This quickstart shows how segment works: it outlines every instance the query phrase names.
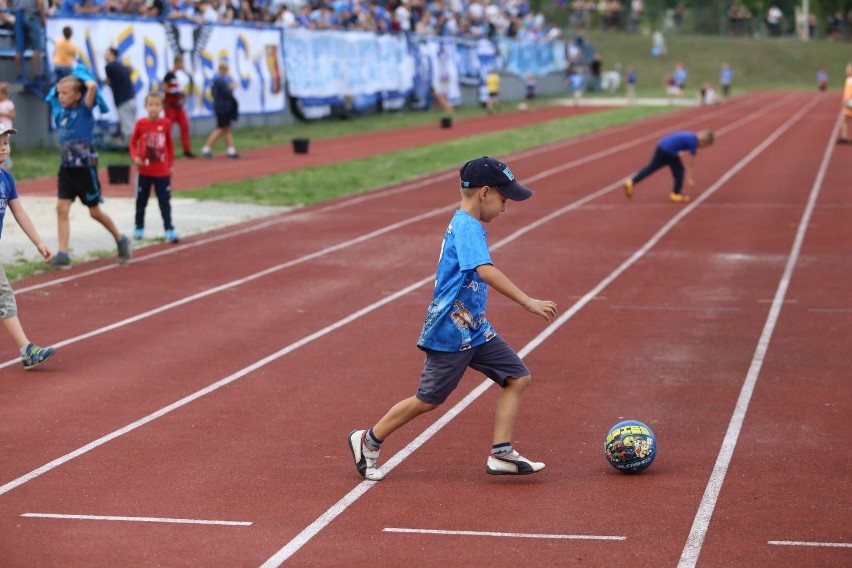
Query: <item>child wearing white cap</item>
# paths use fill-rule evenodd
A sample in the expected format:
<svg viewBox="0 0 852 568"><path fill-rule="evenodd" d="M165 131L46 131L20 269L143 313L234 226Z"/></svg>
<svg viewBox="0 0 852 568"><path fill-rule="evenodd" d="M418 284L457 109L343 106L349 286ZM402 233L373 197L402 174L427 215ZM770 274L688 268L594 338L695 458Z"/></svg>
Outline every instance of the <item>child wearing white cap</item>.
<svg viewBox="0 0 852 568"><path fill-rule="evenodd" d="M4 270L0 261L0 320L19 348L24 368L29 370L43 363L55 353L55 349L51 347L43 348L29 341L19 320L15 296ZM21 228L34 244L45 261L49 261L53 255L40 236L28 214L19 200L13 176L4 168L0 168L0 237L2 237L3 222L8 208ZM5 123L0 123L0 166L4 165L11 153L10 135L18 132Z"/></svg>

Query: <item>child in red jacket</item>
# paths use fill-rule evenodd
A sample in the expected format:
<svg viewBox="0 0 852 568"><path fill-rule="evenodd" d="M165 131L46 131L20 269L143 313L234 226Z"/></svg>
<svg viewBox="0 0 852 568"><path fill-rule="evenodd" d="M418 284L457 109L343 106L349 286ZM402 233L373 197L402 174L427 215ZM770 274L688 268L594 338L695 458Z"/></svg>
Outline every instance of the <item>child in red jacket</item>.
<svg viewBox="0 0 852 568"><path fill-rule="evenodd" d="M162 94L152 91L146 96L145 105L148 116L138 120L130 140L129 149L132 161L138 168L136 194L135 239L142 239L144 235L145 212L152 185L157 197L164 224L166 242L177 243L179 239L172 224L170 198L171 171L174 161L174 147L171 133L172 127L170 119L160 117L164 109Z"/></svg>

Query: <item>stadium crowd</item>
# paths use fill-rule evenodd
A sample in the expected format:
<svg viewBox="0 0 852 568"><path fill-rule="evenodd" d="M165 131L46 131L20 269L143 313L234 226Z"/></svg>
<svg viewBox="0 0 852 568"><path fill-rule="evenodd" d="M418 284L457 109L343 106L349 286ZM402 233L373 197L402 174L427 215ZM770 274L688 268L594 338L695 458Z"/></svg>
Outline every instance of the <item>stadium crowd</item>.
<svg viewBox="0 0 852 568"><path fill-rule="evenodd" d="M547 23L543 14L533 12L528 0L225 0L46 0L46 14L58 16L129 16L169 20L184 20L204 24L214 23L227 24L238 22L264 23L289 28L356 30L378 32L415 32L419 34L478 38L557 39L560 35L559 28ZM0 7L14 8L15 0L0 0Z"/></svg>

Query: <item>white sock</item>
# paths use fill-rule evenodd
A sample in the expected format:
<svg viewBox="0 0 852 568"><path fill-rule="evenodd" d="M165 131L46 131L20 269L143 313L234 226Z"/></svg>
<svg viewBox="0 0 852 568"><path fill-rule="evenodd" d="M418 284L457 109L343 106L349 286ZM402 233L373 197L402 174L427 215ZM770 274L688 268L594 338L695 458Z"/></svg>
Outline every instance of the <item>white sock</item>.
<svg viewBox="0 0 852 568"><path fill-rule="evenodd" d="M233 155L236 154L236 149L232 146L233 147L228 147L227 152L229 155Z"/></svg>
<svg viewBox="0 0 852 568"><path fill-rule="evenodd" d="M202 149L202 153L209 153L210 151L210 147L205 145Z"/></svg>

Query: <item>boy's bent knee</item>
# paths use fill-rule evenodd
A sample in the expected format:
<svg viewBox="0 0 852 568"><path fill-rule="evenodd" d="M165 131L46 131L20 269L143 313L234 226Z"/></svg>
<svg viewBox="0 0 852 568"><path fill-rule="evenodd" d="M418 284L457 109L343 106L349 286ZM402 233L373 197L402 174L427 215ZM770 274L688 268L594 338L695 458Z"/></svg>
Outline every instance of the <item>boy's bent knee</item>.
<svg viewBox="0 0 852 568"><path fill-rule="evenodd" d="M507 379L506 384L507 387L522 389L526 389L531 382L531 375L527 375L522 377L516 378L511 378Z"/></svg>
<svg viewBox="0 0 852 568"><path fill-rule="evenodd" d="M419 396L412 397L414 406L420 414L431 411L439 407L441 403L437 403L429 402L423 400L419 398Z"/></svg>

